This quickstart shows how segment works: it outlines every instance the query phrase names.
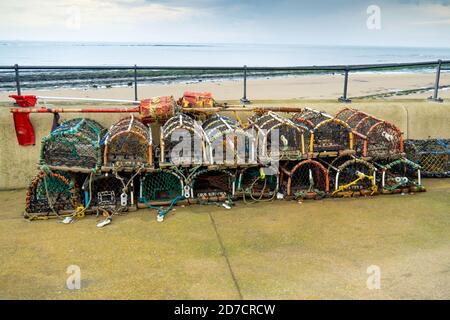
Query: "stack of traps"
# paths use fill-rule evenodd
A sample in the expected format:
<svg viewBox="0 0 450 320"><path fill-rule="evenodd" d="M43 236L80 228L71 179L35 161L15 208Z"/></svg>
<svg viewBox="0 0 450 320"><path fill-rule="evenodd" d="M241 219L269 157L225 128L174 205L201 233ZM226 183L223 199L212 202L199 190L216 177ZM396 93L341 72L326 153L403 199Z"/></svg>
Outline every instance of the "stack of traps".
<svg viewBox="0 0 450 320"><path fill-rule="evenodd" d="M410 139L404 143L401 131L393 124L355 109L345 108L334 116L306 107L302 112L290 115L260 111L250 116L247 123L219 114L213 114L201 122L195 113L175 111L177 106L169 105L173 99L153 100L152 105L162 102L175 114L170 117L158 116L162 124L150 126L137 117L132 116L119 120L107 130L96 121L80 118L65 121L43 139L40 160L41 171L30 185L27 195L26 215L49 216L70 213L85 207L85 212L122 212L150 206L172 205L176 202L183 203L219 202L239 198L255 201L279 198L294 199L320 199L326 197L367 196L377 194L424 191L421 176L449 176L449 157L448 140L419 141ZM207 107L214 102L210 96L190 93L178 102L184 106Z"/></svg>

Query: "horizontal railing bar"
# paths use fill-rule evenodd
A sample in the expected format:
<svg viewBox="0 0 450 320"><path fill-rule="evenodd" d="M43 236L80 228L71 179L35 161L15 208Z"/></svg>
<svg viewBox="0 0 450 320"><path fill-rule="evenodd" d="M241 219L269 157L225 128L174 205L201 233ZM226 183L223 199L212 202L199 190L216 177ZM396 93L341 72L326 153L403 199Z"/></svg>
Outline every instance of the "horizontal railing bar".
<svg viewBox="0 0 450 320"><path fill-rule="evenodd" d="M235 71L241 71L245 68L241 66L35 66L31 65L23 66L18 65L18 70L136 70L200 70ZM375 69L408 67L421 66L435 66L438 61L427 61L423 62L399 63L371 64L345 65L315 66L299 66L277 67L253 67L247 66L247 71L343 71L347 70L351 71ZM0 66L0 70L15 70L15 66ZM450 60L442 60L441 64L446 64L450 63Z"/></svg>

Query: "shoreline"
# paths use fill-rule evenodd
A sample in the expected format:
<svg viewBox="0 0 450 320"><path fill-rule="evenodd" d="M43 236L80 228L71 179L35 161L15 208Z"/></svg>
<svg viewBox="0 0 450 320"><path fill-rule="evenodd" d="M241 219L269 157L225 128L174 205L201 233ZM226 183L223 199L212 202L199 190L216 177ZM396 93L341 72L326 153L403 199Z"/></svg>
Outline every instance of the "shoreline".
<svg viewBox="0 0 450 320"><path fill-rule="evenodd" d="M344 79L343 75L335 73L336 74L315 74L300 76L288 76L257 78L248 77L247 82L247 98L251 100L274 100L337 99L342 96ZM353 73L349 75L348 92L348 98L380 98L389 97L390 99L403 98L425 99L431 95L435 80L435 73L382 73ZM216 100L239 100L243 95L243 79L233 79L231 80L189 81L164 84L157 83L153 84L138 84L138 98L140 99L158 96L172 95L176 98L181 97L184 91L211 92ZM126 99L134 99L134 86L121 86L106 88L69 88L47 89L30 89L22 88L22 94L29 94L45 96L59 96L93 98ZM443 88L439 92L439 96L443 98L450 98L450 72L442 72L440 84ZM16 94L14 89L10 91L0 91L0 101L12 101L7 95Z"/></svg>

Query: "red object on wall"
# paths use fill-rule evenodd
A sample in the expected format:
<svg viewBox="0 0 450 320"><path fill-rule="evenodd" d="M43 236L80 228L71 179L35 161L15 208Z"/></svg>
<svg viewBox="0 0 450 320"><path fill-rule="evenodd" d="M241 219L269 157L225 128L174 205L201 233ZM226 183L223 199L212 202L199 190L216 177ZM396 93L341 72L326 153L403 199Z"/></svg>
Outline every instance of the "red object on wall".
<svg viewBox="0 0 450 320"><path fill-rule="evenodd" d="M26 146L31 145L35 145L35 134L34 129L29 117L29 112L24 112L22 113L13 113L13 116L16 134L18 141L19 145ZM19 95L10 95L9 97L15 99L17 105L21 107L34 107L37 101L36 96L30 95L25 96Z"/></svg>
<svg viewBox="0 0 450 320"><path fill-rule="evenodd" d="M19 145L26 146L31 145L35 145L35 136L34 129L31 122L29 118L29 113L13 113L16 134L18 141Z"/></svg>
<svg viewBox="0 0 450 320"><path fill-rule="evenodd" d="M8 97L12 98L16 100L16 104L21 107L33 107L35 106L37 101L37 97L33 95L11 95Z"/></svg>

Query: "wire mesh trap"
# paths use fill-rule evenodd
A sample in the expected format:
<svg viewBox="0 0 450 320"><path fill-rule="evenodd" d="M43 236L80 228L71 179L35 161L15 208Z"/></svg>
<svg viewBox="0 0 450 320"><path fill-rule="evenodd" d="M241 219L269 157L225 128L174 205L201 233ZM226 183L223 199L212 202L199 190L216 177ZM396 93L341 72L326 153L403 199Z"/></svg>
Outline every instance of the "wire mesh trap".
<svg viewBox="0 0 450 320"><path fill-rule="evenodd" d="M398 127L393 124L357 110L349 108L346 108L337 113L336 117L349 124L353 131L354 135L354 147L357 155L361 157L375 159L395 159L401 157L403 154L403 137L401 132Z"/></svg>
<svg viewBox="0 0 450 320"><path fill-rule="evenodd" d="M135 168L140 166L153 167L152 135L150 128L137 119L133 116L130 116L119 121L113 125L111 127L105 137L104 144L104 165L122 168Z"/></svg>
<svg viewBox="0 0 450 320"><path fill-rule="evenodd" d="M206 203L212 201L224 201L233 198L235 194L235 174L228 170L213 170L203 169L196 172L192 177L191 184L190 182L193 198L199 200L199 203Z"/></svg>
<svg viewBox="0 0 450 320"><path fill-rule="evenodd" d="M256 130L257 137L258 159L262 164L270 161L283 160L297 160L302 158L303 154L305 154L305 141L309 136L308 128L301 124L297 124L286 118L284 118L273 112L270 111L259 116L255 116L248 119L249 123L247 130Z"/></svg>
<svg viewBox="0 0 450 320"><path fill-rule="evenodd" d="M65 121L47 136L42 139L42 143L40 161L41 165L60 167L75 167L89 169L96 169L100 168L102 161L102 154L100 140L104 133L104 128L95 121L83 118L77 118L71 120Z"/></svg>
<svg viewBox="0 0 450 320"><path fill-rule="evenodd" d="M244 169L241 169L237 176L235 191L235 195L238 197L243 197L246 202L248 198L254 201L260 201L263 199L273 199L278 191L279 185L279 176L278 172L272 172L267 169L266 171L264 167L249 167Z"/></svg>
<svg viewBox="0 0 450 320"><path fill-rule="evenodd" d="M217 114L212 116L204 122L202 126L207 138L206 151L209 164L213 164L236 165L256 162L256 139L250 130L244 131L236 120L222 115Z"/></svg>
<svg viewBox="0 0 450 320"><path fill-rule="evenodd" d="M334 175L334 191L332 192L332 196L339 197L362 196L372 195L376 194L378 190L376 182L376 168L370 163L361 159L352 159L345 162L337 168L337 171L333 170L329 170L329 175Z"/></svg>
<svg viewBox="0 0 450 320"><path fill-rule="evenodd" d="M351 151L353 148L353 135L350 126L344 122L325 113L308 108L305 108L302 112L294 114L291 119L294 123L305 125L311 133L308 143L308 152L314 157L319 156L326 156L335 155Z"/></svg>
<svg viewBox="0 0 450 320"><path fill-rule="evenodd" d="M402 192L405 193L410 192L425 191L425 189L421 183L421 177L420 166L413 162L409 160L404 158L400 158L391 162L386 165L382 166L381 176L381 183L382 193L398 193Z"/></svg>
<svg viewBox="0 0 450 320"><path fill-rule="evenodd" d="M170 205L175 199L179 199L184 196L184 182L183 178L174 172L169 170L161 170L150 173L147 173L141 177L139 191L139 207L147 207L147 204L156 205Z"/></svg>
<svg viewBox="0 0 450 320"><path fill-rule="evenodd" d="M405 140L405 149L408 159L419 165L422 169L421 171L424 176L431 177L450 177L450 139L428 139L426 140Z"/></svg>
<svg viewBox="0 0 450 320"><path fill-rule="evenodd" d="M121 176L117 174L103 173L105 174L95 175L92 174L87 177L83 185L82 190L84 194L84 205L87 210L101 212L107 212L110 214L118 213L135 208L134 191L134 178L127 176Z"/></svg>
<svg viewBox="0 0 450 320"><path fill-rule="evenodd" d="M42 170L32 181L27 191L26 202L25 217L28 218L43 216L53 216L73 213L80 202L80 191L75 181L69 172L52 172L46 173Z"/></svg>
<svg viewBox="0 0 450 320"><path fill-rule="evenodd" d="M178 114L167 121L161 129L160 146L160 166L168 163L174 165L183 165L202 164L206 158L206 152L205 141L207 138L202 128L194 119L187 115L183 114Z"/></svg>
<svg viewBox="0 0 450 320"><path fill-rule="evenodd" d="M297 163L286 163L280 168L281 174L280 182L281 186L281 191L289 197L292 197L304 199L317 199L325 197L329 190L329 185L327 169L320 163L314 160L304 160Z"/></svg>

